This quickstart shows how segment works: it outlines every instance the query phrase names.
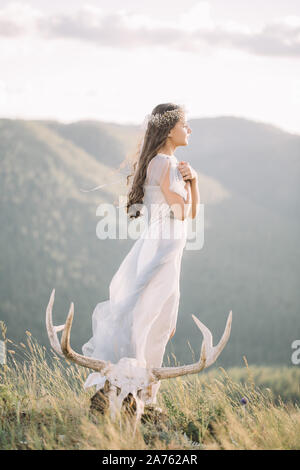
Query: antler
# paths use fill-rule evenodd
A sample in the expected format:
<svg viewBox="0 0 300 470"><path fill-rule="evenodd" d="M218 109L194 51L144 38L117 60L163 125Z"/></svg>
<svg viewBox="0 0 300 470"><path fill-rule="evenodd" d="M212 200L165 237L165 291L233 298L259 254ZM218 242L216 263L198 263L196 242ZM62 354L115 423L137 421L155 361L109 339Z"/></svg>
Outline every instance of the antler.
<svg viewBox="0 0 300 470"><path fill-rule="evenodd" d="M52 348L59 354L64 356L68 359L82 366L90 368L96 371L100 372L112 363L104 361L84 356L77 353L70 347L70 335L74 312L74 305L72 301L65 325L53 326L52 317L52 310L54 301L55 289L53 289L46 311L46 324L48 335ZM57 332L61 331L63 330L61 341L61 346L59 343Z"/></svg>
<svg viewBox="0 0 300 470"><path fill-rule="evenodd" d="M151 372L157 380L176 377L184 375L197 373L208 367L214 363L224 348L230 336L232 319L232 311L230 311L227 320L225 329L222 337L217 345L213 348L213 341L211 332L199 319L192 315L193 319L203 334L203 339L199 361L193 364L184 366L172 367L152 368ZM112 362L91 358L77 353L70 347L70 335L74 312L74 305L72 301L65 325L53 326L52 317L52 310L54 301L55 289L53 289L46 311L46 325L49 339L52 347L57 353L82 366L87 367L99 372L103 371L104 368L110 368ZM63 332L60 346L57 334L61 329Z"/></svg>
<svg viewBox="0 0 300 470"><path fill-rule="evenodd" d="M50 298L46 311L46 326L49 339L52 347L58 354L63 356L63 353L58 339L57 332L58 332L64 329L65 325L55 326L53 325L52 316L52 310L54 301L55 293L55 289L53 289Z"/></svg>
<svg viewBox="0 0 300 470"><path fill-rule="evenodd" d="M172 378L188 374L198 373L215 362L225 346L229 338L231 329L232 317L232 311L230 311L227 320L225 329L222 337L217 346L213 347L212 336L210 331L199 319L192 315L193 319L203 334L204 338L202 344L200 357L199 361L193 364L184 366L172 367L152 368L152 372L156 379L161 379Z"/></svg>

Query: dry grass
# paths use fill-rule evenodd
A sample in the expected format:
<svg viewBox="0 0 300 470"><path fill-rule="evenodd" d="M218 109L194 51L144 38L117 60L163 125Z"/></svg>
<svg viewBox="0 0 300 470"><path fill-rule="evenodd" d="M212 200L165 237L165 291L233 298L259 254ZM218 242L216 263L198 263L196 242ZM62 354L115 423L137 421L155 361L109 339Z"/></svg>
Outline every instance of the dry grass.
<svg viewBox="0 0 300 470"><path fill-rule="evenodd" d="M1 368L0 376L0 449L102 449L106 450L147 449L300 449L300 411L297 403L284 402L280 396L275 396L271 389L257 386L254 379L256 370L246 366L247 377L245 379L245 369L241 369L242 381L237 379L237 370L234 369L235 380L223 369L214 370L213 374L195 375L163 381L158 396L158 404L168 416L167 420L159 424L147 423L140 423L135 434L133 432L133 423L123 415L121 423L111 421L109 415L91 414L89 410L89 401L95 390L84 391L83 384L89 371L58 357L55 353L39 345L27 331L27 344L16 345L7 340L8 356L8 365ZM283 379L286 390L288 373ZM248 401L244 406L240 401L243 397ZM278 370L274 369L274 373L278 378ZM265 373L270 376L270 368ZM258 374L263 375L261 367Z"/></svg>

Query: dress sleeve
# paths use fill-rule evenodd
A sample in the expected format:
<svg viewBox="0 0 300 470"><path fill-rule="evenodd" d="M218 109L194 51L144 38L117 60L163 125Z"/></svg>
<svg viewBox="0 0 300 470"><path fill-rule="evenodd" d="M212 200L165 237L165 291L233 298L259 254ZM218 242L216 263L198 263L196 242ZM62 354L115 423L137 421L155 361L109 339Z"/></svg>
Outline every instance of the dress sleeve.
<svg viewBox="0 0 300 470"><path fill-rule="evenodd" d="M160 186L170 166L170 182L169 187L170 191L174 192L178 194L183 197L184 201L186 202L188 195L187 191L184 186L185 186L185 182L177 166L176 162L171 161L168 159L157 154L151 161L148 166L147 173L147 182L149 185Z"/></svg>
<svg viewBox="0 0 300 470"><path fill-rule="evenodd" d="M185 182L177 166L172 163L171 162L170 175L170 184L169 189L174 192L180 195L184 200L186 202L188 197L188 193L184 186L185 186Z"/></svg>

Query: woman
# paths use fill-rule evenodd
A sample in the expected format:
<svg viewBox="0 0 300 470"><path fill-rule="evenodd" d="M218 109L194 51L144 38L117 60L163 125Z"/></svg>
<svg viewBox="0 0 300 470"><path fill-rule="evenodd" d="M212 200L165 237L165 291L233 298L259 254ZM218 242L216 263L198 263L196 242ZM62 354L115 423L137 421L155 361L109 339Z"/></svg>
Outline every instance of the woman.
<svg viewBox="0 0 300 470"><path fill-rule="evenodd" d="M109 288L110 296L109 300L97 304L92 316L93 336L82 348L83 355L116 363L123 357L134 357L141 367L161 367L167 341L175 334L180 294L179 281L182 254L186 241L186 229L187 217L195 217L199 198L197 174L186 162L178 162L173 152L178 146L187 145L191 130L186 121L183 107L171 103L157 105L148 117L146 129L139 158L134 166L135 172L131 190L128 195L127 212L132 217L146 217L148 223L140 237L134 244L111 281ZM99 373L91 373L84 384L85 388L96 385L98 391L104 385L106 378ZM148 390L150 398L145 404L156 404L156 397L160 384L160 380Z"/></svg>

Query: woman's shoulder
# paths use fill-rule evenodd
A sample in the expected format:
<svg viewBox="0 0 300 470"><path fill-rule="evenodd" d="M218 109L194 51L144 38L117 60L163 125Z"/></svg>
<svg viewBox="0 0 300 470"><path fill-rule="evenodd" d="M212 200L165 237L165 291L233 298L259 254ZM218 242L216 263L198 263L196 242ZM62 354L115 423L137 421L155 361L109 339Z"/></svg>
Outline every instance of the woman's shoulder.
<svg viewBox="0 0 300 470"><path fill-rule="evenodd" d="M156 154L150 161L148 166L156 167L163 166L167 165L169 160L168 157L168 156L161 154Z"/></svg>
<svg viewBox="0 0 300 470"><path fill-rule="evenodd" d="M150 163L152 162L155 164L156 161L158 165L167 166L171 163L171 166L176 165L178 162L177 158L174 156L167 155L159 153L158 153L151 159Z"/></svg>
<svg viewBox="0 0 300 470"><path fill-rule="evenodd" d="M167 155L157 154L151 160L148 165L147 171L147 175L146 180L148 184L153 185L159 185L163 177L166 173L169 167L170 160Z"/></svg>
<svg viewBox="0 0 300 470"><path fill-rule="evenodd" d="M163 159L172 160L172 159L177 157L169 155L162 153L157 153L155 157L153 158L159 158Z"/></svg>
<svg viewBox="0 0 300 470"><path fill-rule="evenodd" d="M151 163L153 161L168 161L168 157L165 155L161 154L157 154L151 159Z"/></svg>

